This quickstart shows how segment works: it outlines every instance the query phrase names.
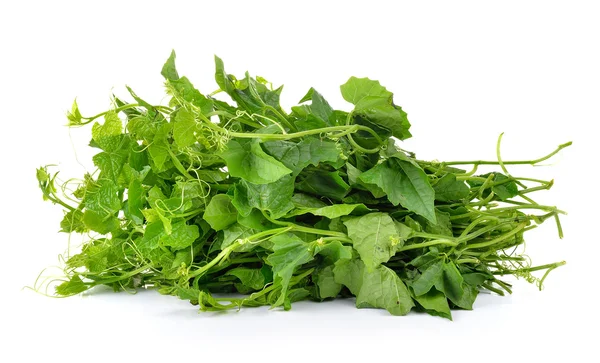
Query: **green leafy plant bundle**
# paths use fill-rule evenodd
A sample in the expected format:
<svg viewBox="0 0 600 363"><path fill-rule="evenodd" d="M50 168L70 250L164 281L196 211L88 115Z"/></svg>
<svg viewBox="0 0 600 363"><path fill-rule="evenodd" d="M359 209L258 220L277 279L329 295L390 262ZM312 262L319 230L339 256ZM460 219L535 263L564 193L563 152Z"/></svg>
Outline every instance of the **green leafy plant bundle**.
<svg viewBox="0 0 600 363"><path fill-rule="evenodd" d="M56 173L43 166L36 173L44 198L63 207L65 215L60 225L63 232L90 236L79 253L65 257L65 279L55 287L57 296L75 295L101 284L125 292L150 287L163 294L176 296L209 311L264 306L290 308L295 301L355 297L357 308L382 308L397 316L416 310L451 319L451 309L471 309L479 291L511 292L511 285L501 278L511 274L541 285L548 272L565 262L533 266L522 252L525 233L548 219L555 220L562 238L559 215L565 213L555 207L537 204L530 196L534 192L551 188L553 181L511 176L506 165L535 164L548 159L570 143L537 160L502 161L498 145L498 161L421 161L398 145L411 136L406 112L394 102L392 93L375 80L352 77L340 87L343 98L354 106L350 111L334 110L319 92L311 88L289 114L279 104L281 89L259 77L227 75L222 60L215 57L217 90L209 95L201 94L186 77L178 75L173 52L161 71L170 100L167 106L150 104L128 88L133 102L114 97L111 109L92 117L83 117L76 102L68 114L70 128L91 124L91 146L99 151L92 159L97 169L72 187L72 181L60 185ZM497 165L499 172L476 174L480 165ZM536 270L542 272L542 278L532 275Z"/></svg>

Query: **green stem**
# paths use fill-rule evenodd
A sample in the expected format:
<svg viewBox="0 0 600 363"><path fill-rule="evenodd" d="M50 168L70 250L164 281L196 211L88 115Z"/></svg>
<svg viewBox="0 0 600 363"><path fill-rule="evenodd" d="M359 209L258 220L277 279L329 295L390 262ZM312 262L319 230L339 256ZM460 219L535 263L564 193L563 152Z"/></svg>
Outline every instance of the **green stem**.
<svg viewBox="0 0 600 363"><path fill-rule="evenodd" d="M167 150L174 164L178 171L184 175L187 178L191 180L197 180L192 176L191 176L183 166L177 157L172 151L170 147L167 147Z"/></svg>
<svg viewBox="0 0 600 363"><path fill-rule="evenodd" d="M134 276L147 270L153 267L149 264L141 267L135 270L129 272L117 277L106 279L108 280L100 280L95 283L97 284L107 284L123 280Z"/></svg>
<svg viewBox="0 0 600 363"><path fill-rule="evenodd" d="M550 158L568 146L572 145L572 142L567 142L567 143L559 145L556 150L545 156L537 159L532 160L520 161L502 161L504 162L496 161L485 161L481 160L469 161L463 161L445 162L444 165L501 165L499 164L508 165L523 165L525 164L534 165Z"/></svg>
<svg viewBox="0 0 600 363"><path fill-rule="evenodd" d="M76 126L81 126L86 125L90 123L96 119L105 115L109 113L109 112L113 112L117 113L127 109L138 107L140 106L140 105L136 103L131 103L133 104L127 104L117 108L105 111L91 117L82 117L82 119L87 120L89 120L87 122L83 122Z"/></svg>
<svg viewBox="0 0 600 363"><path fill-rule="evenodd" d="M270 216L265 211L261 211L264 217L271 222L277 225L286 226L290 230L294 230L299 232L303 232L320 235L335 237L341 240L349 240L347 235L343 233L334 231L324 230L313 228L301 226L291 222L285 222L274 219Z"/></svg>
<svg viewBox="0 0 600 363"><path fill-rule="evenodd" d="M500 236L489 241L468 245L461 251L464 251L470 249L477 249L487 247L503 241L516 234L526 227L526 223L521 223L515 228L509 232L506 233Z"/></svg>
<svg viewBox="0 0 600 363"><path fill-rule="evenodd" d="M514 270L506 269L501 270L492 272L492 274L497 275L504 275L513 274L524 272L532 272L541 270L552 269L562 266L566 264L566 261L561 261L555 263L547 264L533 267L517 269Z"/></svg>
<svg viewBox="0 0 600 363"><path fill-rule="evenodd" d="M347 126L335 126L316 129L308 130L286 134L271 134L249 133L245 133L229 132L230 136L238 138L256 138L266 140L288 140L318 134L324 133L341 131L345 131L349 129L360 130L369 130L374 131L367 127L360 125L351 125Z"/></svg>
<svg viewBox="0 0 600 363"><path fill-rule="evenodd" d="M295 131L297 130L295 126L292 124L290 122L287 118L280 113L277 109L270 105L265 105L264 107L274 113L281 121L283 123L287 126L290 130Z"/></svg>
<svg viewBox="0 0 600 363"><path fill-rule="evenodd" d="M455 242L445 239L437 239L439 240L434 240L426 242L419 243L407 245L397 249L397 252L427 247L437 245L446 245L451 246L453 247L457 245L457 242Z"/></svg>

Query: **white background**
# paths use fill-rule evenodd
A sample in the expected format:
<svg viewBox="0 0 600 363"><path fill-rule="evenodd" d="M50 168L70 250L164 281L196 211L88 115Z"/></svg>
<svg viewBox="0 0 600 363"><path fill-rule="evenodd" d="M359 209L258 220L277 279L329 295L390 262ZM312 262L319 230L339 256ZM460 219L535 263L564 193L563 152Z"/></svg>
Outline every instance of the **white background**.
<svg viewBox="0 0 600 363"><path fill-rule="evenodd" d="M34 358L73 362L133 360L216 361L321 361L327 359L379 359L435 361L536 361L544 359L592 360L598 327L598 143L600 85L599 10L593 1L503 1L391 2L255 1L142 2L108 1L97 2L25 1L0 4L0 36L1 108L0 119L1 307L2 355L18 354L0 361L24 361ZM495 138L504 131L503 158L531 160L572 139L575 144L542 167L509 169L516 175L555 179L555 188L540 195L539 200L570 212L563 220L565 238L560 242L551 222L528 234L528 251L536 264L567 260L567 265L551 273L542 292L523 281L516 282L514 296L481 295L472 311L454 312L454 322L419 314L396 318L381 310L355 310L352 301L295 304L291 312L250 309L224 314L198 314L192 305L148 290L135 295L106 293L66 299L50 299L21 288L32 283L42 268L58 264L57 255L66 250L68 236L57 232L62 213L58 207L43 202L35 181L35 168L45 164L59 164L63 179L78 177L91 168L91 152L85 148L90 129L68 131L64 114L76 96L85 116L107 109L111 93L126 95L125 84L153 103L165 102L160 71L172 48L177 51L177 66L204 94L213 91L213 53L222 57L229 73L240 74L247 70L285 86L282 103L287 110L313 85L336 107L348 109L337 88L352 75L377 79L395 94L395 101L408 112L414 137L404 145L425 160L494 159Z"/></svg>

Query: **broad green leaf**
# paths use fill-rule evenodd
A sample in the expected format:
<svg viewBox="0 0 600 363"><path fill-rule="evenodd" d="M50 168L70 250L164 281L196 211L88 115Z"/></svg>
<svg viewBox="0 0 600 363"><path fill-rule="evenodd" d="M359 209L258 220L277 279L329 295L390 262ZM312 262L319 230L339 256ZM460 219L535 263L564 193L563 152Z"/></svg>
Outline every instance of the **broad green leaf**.
<svg viewBox="0 0 600 363"><path fill-rule="evenodd" d="M121 201L117 185L111 180L104 179L104 180L99 181L94 185L87 188L84 200L84 203L86 210L95 212L101 215L112 215L121 209Z"/></svg>
<svg viewBox="0 0 600 363"><path fill-rule="evenodd" d="M462 283L465 282L464 281L457 267L453 262L450 261L443 264L443 272L441 278L439 278L435 285L436 289L444 293L452 302L456 304L461 301L464 293L464 286L469 286Z"/></svg>
<svg viewBox="0 0 600 363"><path fill-rule="evenodd" d="M167 169L166 164L170 157L169 152L169 146L165 140L160 139L156 139L153 143L148 146L148 151L150 155L154 165L153 169L157 172L161 172Z"/></svg>
<svg viewBox="0 0 600 363"><path fill-rule="evenodd" d="M416 296L420 296L425 294L429 292L433 286L439 283L442 277L444 270L444 262L440 259L435 262L436 263L431 264L425 269L422 272L420 276L416 279L412 285L413 290Z"/></svg>
<svg viewBox="0 0 600 363"><path fill-rule="evenodd" d="M89 289L91 287L84 283L78 275L73 275L68 282L66 281L56 287L56 292L58 295L65 296L75 295L80 293Z"/></svg>
<svg viewBox="0 0 600 363"><path fill-rule="evenodd" d="M364 183L376 185L384 191L393 205L400 205L424 217L430 221L436 224L436 218L434 204L434 198L435 194L433 189L429 183L427 176L421 168L415 166L411 163L394 158L388 160L361 174L359 178Z"/></svg>
<svg viewBox="0 0 600 363"><path fill-rule="evenodd" d="M69 233L74 232L79 233L83 233L87 231L87 229L83 221L83 213L79 210L74 210L67 212L60 223L61 232L65 232Z"/></svg>
<svg viewBox="0 0 600 363"><path fill-rule="evenodd" d="M118 146L122 132L122 122L115 111L109 111L104 117L104 122L102 125L97 122L92 126L92 139L100 148L106 151L112 151L119 147Z"/></svg>
<svg viewBox="0 0 600 363"><path fill-rule="evenodd" d="M135 224L140 225L144 222L144 217L142 213L142 209L144 204L145 198L145 191L140 180L135 178L130 181L128 189L128 198L127 203L126 216L132 220Z"/></svg>
<svg viewBox="0 0 600 363"><path fill-rule="evenodd" d="M356 307L361 308L369 307L384 308L394 315L406 315L414 306L411 296L406 286L394 271L384 266L380 266L372 271L364 268L361 288L356 300Z"/></svg>
<svg viewBox="0 0 600 363"><path fill-rule="evenodd" d="M227 272L226 275L236 276L241 282L245 286L253 290L261 290L264 286L266 282L263 274L262 269L255 269L243 267L237 267Z"/></svg>
<svg viewBox="0 0 600 363"><path fill-rule="evenodd" d="M101 234L107 234L112 232L118 229L120 224L119 219L112 215L107 215L102 212L97 212L90 210L85 210L83 214L82 220L86 228L92 230Z"/></svg>
<svg viewBox="0 0 600 363"><path fill-rule="evenodd" d="M203 219L210 224L213 229L217 231L224 229L237 221L238 213L229 196L224 194L218 194L211 199L203 215Z"/></svg>
<svg viewBox="0 0 600 363"><path fill-rule="evenodd" d="M189 112L182 108L176 113L173 129L173 137L178 147L181 148L187 147L192 145L196 142L196 138L195 134L197 126L197 123L195 119L193 114Z"/></svg>
<svg viewBox="0 0 600 363"><path fill-rule="evenodd" d="M126 162L129 155L129 150L125 149L126 145L123 145L123 148L119 148L112 151L104 151L97 154L92 157L94 165L96 165L101 172L99 179L109 179L116 183Z"/></svg>
<svg viewBox="0 0 600 363"><path fill-rule="evenodd" d="M401 242L396 229L394 221L388 214L377 212L354 218L348 219L344 223L348 229L348 236L352 239L354 248L357 250L366 266L369 271L373 270L380 264L388 261L395 253L396 245Z"/></svg>
<svg viewBox="0 0 600 363"><path fill-rule="evenodd" d="M177 99L171 101L171 104L179 104L183 101L199 108L201 113L206 115L213 110L213 101L207 98L196 89L186 76L185 76L175 80L169 80L168 85L170 93L177 97Z"/></svg>
<svg viewBox="0 0 600 363"><path fill-rule="evenodd" d="M453 300L451 300L454 304L460 308L468 310L473 310L473 304L475 301L479 292L479 291L476 287L468 285L465 282L462 286L463 292L460 298Z"/></svg>
<svg viewBox="0 0 600 363"><path fill-rule="evenodd" d="M411 126L407 118L407 114L400 107L393 104L393 94L390 92L377 81L371 80L367 78L361 78L351 77L341 88L342 95L346 101L354 104L353 118L355 123L369 126L384 137L393 136L401 140L409 138L412 136L408 130ZM371 135L358 133L358 136L364 139L371 139ZM389 134L383 131L387 130Z"/></svg>
<svg viewBox="0 0 600 363"><path fill-rule="evenodd" d="M242 180L235 186L233 203L238 209L242 215L247 216L255 208L269 213L273 218L279 218L283 216L293 208L292 197L294 189L294 178L290 175L286 175L276 181L268 184L255 184Z"/></svg>
<svg viewBox="0 0 600 363"><path fill-rule="evenodd" d="M315 283L318 287L319 291L319 296L324 299L325 298L334 298L341 292L342 285L336 282L334 278L333 265L329 265L319 269L315 271L316 279Z"/></svg>
<svg viewBox="0 0 600 363"><path fill-rule="evenodd" d="M413 216L415 221L425 228L423 229L428 233L453 237L452 223L450 219L450 215L448 213L439 211L436 207L435 212L436 218L436 222L434 223L420 216Z"/></svg>
<svg viewBox="0 0 600 363"><path fill-rule="evenodd" d="M341 155L341 150L335 142L328 141L315 138L306 138L297 143L289 141L277 141L265 142L264 146L267 152L280 161L296 175L306 167L311 164L315 166L322 162L337 162Z"/></svg>
<svg viewBox="0 0 600 363"><path fill-rule="evenodd" d="M235 223L223 230L223 239L222 243L219 247L221 250L229 246L237 240L247 238L259 232L259 231L242 225L238 223ZM238 252L247 252L257 247L257 244L249 243L245 243L236 250Z"/></svg>
<svg viewBox="0 0 600 363"><path fill-rule="evenodd" d="M160 242L163 246L170 247L174 250L179 250L191 246L194 241L200 237L199 230L198 226L194 225L189 225L184 221L183 221L172 224L172 230L170 234L165 234L160 238Z"/></svg>
<svg viewBox="0 0 600 363"><path fill-rule="evenodd" d="M406 112L403 111L401 107L391 104L382 104L379 103L375 104L363 105L359 104L355 107L354 118L355 123L364 125L376 130L380 134L389 135L381 131L387 130L391 135L401 140L409 139L412 135L409 131L411 125L408 120ZM362 135L363 137L368 135Z"/></svg>
<svg viewBox="0 0 600 363"><path fill-rule="evenodd" d="M367 97L378 98L391 101L393 94L390 92L377 81L372 80L365 78L350 77L350 79L345 84L340 87L343 98L347 101L355 105L362 101Z"/></svg>
<svg viewBox="0 0 600 363"><path fill-rule="evenodd" d="M255 184L266 184L274 182L278 180L285 175L290 174L292 171L274 158L263 151L259 143L255 141L241 141L231 140L227 145L227 149L219 154L225 161L231 176L238 177Z"/></svg>
<svg viewBox="0 0 600 363"><path fill-rule="evenodd" d="M327 204L320 200L310 195L305 194L301 193L295 193L292 198L293 205L297 208L319 208L327 206Z"/></svg>
<svg viewBox="0 0 600 363"><path fill-rule="evenodd" d="M333 125L330 121L333 114L333 110L327 101L323 97L320 93L317 92L314 88L310 88L306 95L300 100L300 104L301 103L311 100L311 104L308 108L309 112L316 117L321 120L327 125Z"/></svg>
<svg viewBox="0 0 600 363"><path fill-rule="evenodd" d="M245 216L238 214L237 218L237 222L241 225L245 227L253 229L258 231L262 231L274 228L277 226L275 225L264 217L262 213L258 210L254 209L251 213Z"/></svg>
<svg viewBox="0 0 600 363"><path fill-rule="evenodd" d="M273 246L273 253L266 258L269 264L273 266L273 271L275 278L275 282L282 285L281 293L278 299L273 305L274 307L282 305L285 299L290 280L296 268L312 260L313 258L309 243L305 242L295 235L289 233L278 235L272 238Z"/></svg>
<svg viewBox="0 0 600 363"><path fill-rule="evenodd" d="M352 247L343 245L340 241L332 241L324 244L319 244L319 243L315 246L314 253L319 255L323 257L323 261L326 265L330 265L335 263L339 260L344 259L351 259L353 256L352 251Z"/></svg>
<svg viewBox="0 0 600 363"><path fill-rule="evenodd" d="M163 66L161 73L165 79L170 80L175 80L179 79L179 77L175 64L176 55L174 50L173 49L169 57Z"/></svg>
<svg viewBox="0 0 600 363"><path fill-rule="evenodd" d="M435 199L439 201L454 201L463 199L469 196L469 188L464 181L457 181L455 174L450 173L445 175L433 186L435 193Z"/></svg>
<svg viewBox="0 0 600 363"><path fill-rule="evenodd" d="M443 293L438 291L432 288L428 293L415 297L415 300L431 315L443 317L452 320L450 308L446 297Z"/></svg>
<svg viewBox="0 0 600 363"><path fill-rule="evenodd" d="M327 197L336 200L341 201L346 195L350 189L350 187L341 177L338 172L330 172L317 170L319 171L310 172L301 182L296 184L296 189L314 195Z"/></svg>
<svg viewBox="0 0 600 363"><path fill-rule="evenodd" d="M364 264L360 259L341 259L336 262L333 270L334 274L334 281L347 287L353 295L358 296L363 284Z"/></svg>
<svg viewBox="0 0 600 363"><path fill-rule="evenodd" d="M146 254L150 251L155 249L159 247L160 240L165 234L165 230L162 222L155 222L147 225L144 232L143 238L136 243L138 248L142 253Z"/></svg>

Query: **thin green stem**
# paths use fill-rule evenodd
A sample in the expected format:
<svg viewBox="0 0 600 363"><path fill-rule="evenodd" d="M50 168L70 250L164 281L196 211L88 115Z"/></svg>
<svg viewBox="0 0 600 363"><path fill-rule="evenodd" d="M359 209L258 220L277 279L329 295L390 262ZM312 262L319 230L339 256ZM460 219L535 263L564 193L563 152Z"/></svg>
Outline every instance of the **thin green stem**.
<svg viewBox="0 0 600 363"><path fill-rule="evenodd" d="M501 235L500 236L489 241L468 245L461 251L464 251L470 249L477 249L486 247L491 246L498 243L503 241L513 236L522 230L526 227L526 223L521 223L515 228L509 232Z"/></svg>
<svg viewBox="0 0 600 363"><path fill-rule="evenodd" d="M187 178L191 180L197 180L192 176L191 176L183 166L177 157L173 152L170 147L167 147L167 150L173 162L173 163L179 172L181 173Z"/></svg>
<svg viewBox="0 0 600 363"><path fill-rule="evenodd" d="M524 272L532 272L549 269L553 269L562 266L566 264L566 261L561 261L559 262L553 263L532 267L516 269L513 270L509 269L505 269L492 272L492 274L497 275L501 275L516 274Z"/></svg>
<svg viewBox="0 0 600 363"><path fill-rule="evenodd" d="M428 247L438 245L456 246L459 243L446 239L437 239L437 240L407 245L397 249L397 252L405 251L415 249Z"/></svg>
<svg viewBox="0 0 600 363"><path fill-rule="evenodd" d="M554 151L547 155L543 157L536 159L531 160L515 161L502 161L504 162L494 161L475 160L473 161L461 161L445 162L444 165L500 165L501 163L505 165L527 165L525 164L534 165L550 158L568 146L572 145L572 142L568 142L560 145Z"/></svg>
<svg viewBox="0 0 600 363"><path fill-rule="evenodd" d="M87 122L81 122L81 123L77 125L72 125L75 126L81 126L86 125L90 123L96 119L105 115L109 113L109 112L113 112L117 113L131 108L139 107L140 105L136 103L131 103L133 104L127 104L120 107L105 111L91 117L82 117L83 120L87 120Z"/></svg>

